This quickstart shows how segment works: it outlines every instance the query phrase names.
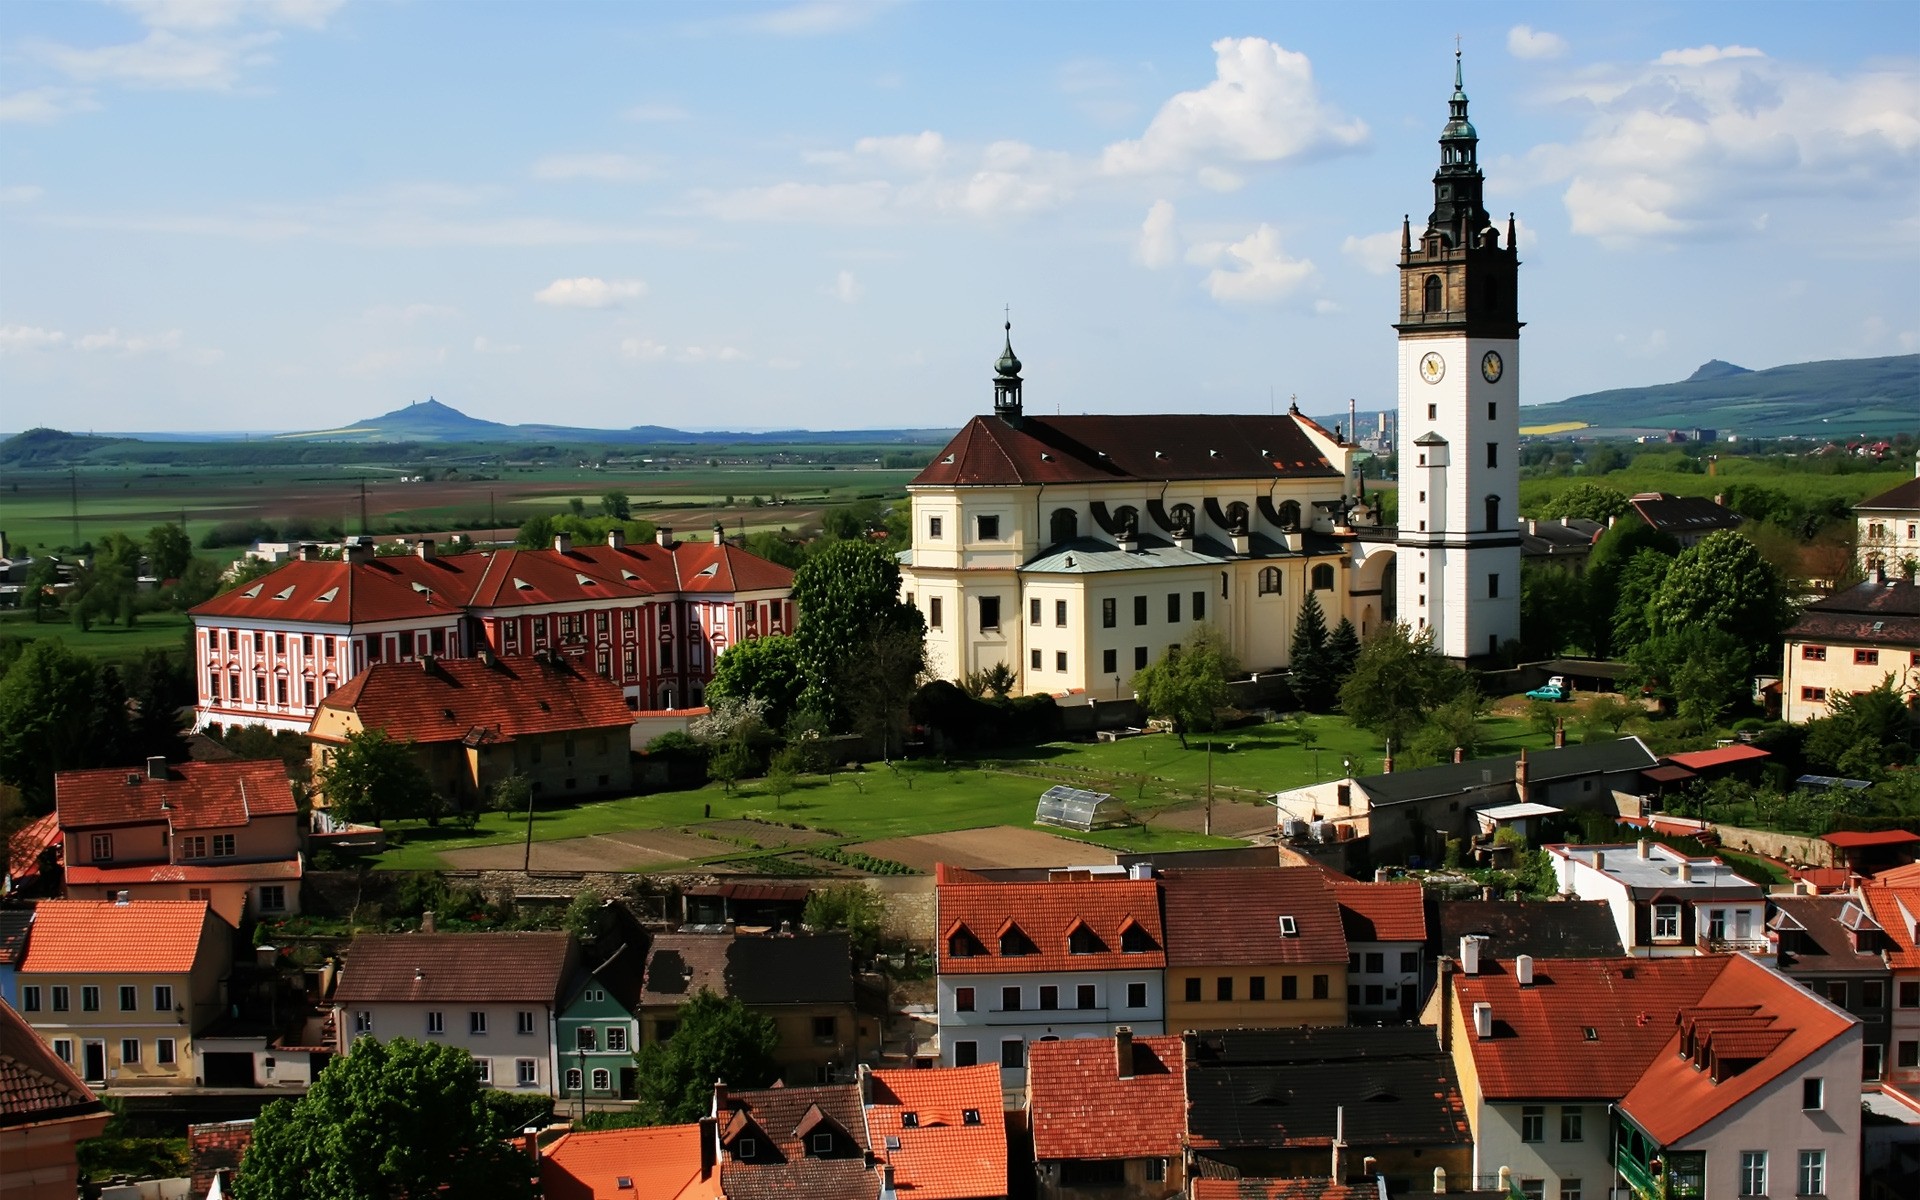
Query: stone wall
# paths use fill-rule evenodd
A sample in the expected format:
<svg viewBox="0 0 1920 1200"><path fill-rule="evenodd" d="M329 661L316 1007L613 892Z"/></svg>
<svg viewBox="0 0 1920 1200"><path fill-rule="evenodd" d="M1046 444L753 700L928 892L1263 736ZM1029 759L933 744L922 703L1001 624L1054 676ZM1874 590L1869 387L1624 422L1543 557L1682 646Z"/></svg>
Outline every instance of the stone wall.
<svg viewBox="0 0 1920 1200"><path fill-rule="evenodd" d="M1818 867L1830 867L1845 864L1837 857L1834 846L1814 836L1768 831L1710 822L1709 826L1727 848L1763 855L1792 863Z"/></svg>

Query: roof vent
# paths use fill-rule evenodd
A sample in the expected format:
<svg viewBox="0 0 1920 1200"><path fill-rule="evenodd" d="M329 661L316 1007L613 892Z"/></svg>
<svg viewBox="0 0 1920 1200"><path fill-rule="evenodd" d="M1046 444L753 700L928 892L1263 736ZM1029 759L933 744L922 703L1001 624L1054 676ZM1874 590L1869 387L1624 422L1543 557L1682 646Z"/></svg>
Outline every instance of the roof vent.
<svg viewBox="0 0 1920 1200"><path fill-rule="evenodd" d="M616 1187L623 1190L632 1189L634 1185L630 1176L616 1176Z"/></svg>
<svg viewBox="0 0 1920 1200"><path fill-rule="evenodd" d="M286 600L291 598L295 590L294 585L290 585L271 597L275 600Z"/></svg>
<svg viewBox="0 0 1920 1200"><path fill-rule="evenodd" d="M320 594L315 598L317 602L324 603L331 602L337 595L339 590L337 586L328 589Z"/></svg>
<svg viewBox="0 0 1920 1200"><path fill-rule="evenodd" d="M126 785L130 787L136 787L140 786L143 777L137 772L128 772L126 775Z"/></svg>
<svg viewBox="0 0 1920 1200"><path fill-rule="evenodd" d="M425 972L424 967L416 966L414 976L416 982L423 982L425 979Z"/></svg>
<svg viewBox="0 0 1920 1200"><path fill-rule="evenodd" d="M1476 1039L1487 1040L1493 1038L1493 1006L1487 1002L1476 1002L1473 1008L1473 1019Z"/></svg>
<svg viewBox="0 0 1920 1200"><path fill-rule="evenodd" d="M519 590L531 590L533 585L523 579L515 576L512 581L515 588Z"/></svg>
<svg viewBox="0 0 1920 1200"><path fill-rule="evenodd" d="M598 581L591 578L582 573L576 572L575 577L577 583L583 586L595 585Z"/></svg>
<svg viewBox="0 0 1920 1200"><path fill-rule="evenodd" d="M956 460L955 455L950 453L941 460L943 464L954 464Z"/></svg>
<svg viewBox="0 0 1920 1200"><path fill-rule="evenodd" d="M1535 964L1534 959L1531 955L1521 954L1516 957L1514 962L1516 979L1520 987L1531 987L1534 983Z"/></svg>
<svg viewBox="0 0 1920 1200"><path fill-rule="evenodd" d="M1208 451L1209 458L1216 458L1219 456L1219 452L1213 448Z"/></svg>
<svg viewBox="0 0 1920 1200"><path fill-rule="evenodd" d="M635 580L639 577L631 570L622 569L621 574L622 581L631 581Z"/></svg>
<svg viewBox="0 0 1920 1200"><path fill-rule="evenodd" d="M157 781L165 781L168 777L167 761L164 756L148 756L145 762L147 777Z"/></svg>
<svg viewBox="0 0 1920 1200"><path fill-rule="evenodd" d="M1469 976L1479 975L1480 962L1481 938L1470 935L1460 938L1460 962L1462 973Z"/></svg>
<svg viewBox="0 0 1920 1200"><path fill-rule="evenodd" d="M1584 1040L1589 1041L1599 1041L1599 1033L1597 1027L1589 1026L1583 1026L1582 1029Z"/></svg>
<svg viewBox="0 0 1920 1200"><path fill-rule="evenodd" d="M1685 883L1692 883L1692 861L1682 859L1676 866L1678 882Z"/></svg>
<svg viewBox="0 0 1920 1200"><path fill-rule="evenodd" d="M450 708L443 708L443 714L446 720L453 721L457 719L454 711Z"/></svg>
<svg viewBox="0 0 1920 1200"><path fill-rule="evenodd" d="M1154 455L1155 459L1164 459L1166 456L1164 452L1159 450L1155 450Z"/></svg>
<svg viewBox="0 0 1920 1200"><path fill-rule="evenodd" d="M1040 456L1042 462L1047 462L1053 461L1053 457L1050 453L1042 452Z"/></svg>
<svg viewBox="0 0 1920 1200"><path fill-rule="evenodd" d="M250 599L258 597L262 589L262 584L257 583L252 587L244 592L243 596Z"/></svg>

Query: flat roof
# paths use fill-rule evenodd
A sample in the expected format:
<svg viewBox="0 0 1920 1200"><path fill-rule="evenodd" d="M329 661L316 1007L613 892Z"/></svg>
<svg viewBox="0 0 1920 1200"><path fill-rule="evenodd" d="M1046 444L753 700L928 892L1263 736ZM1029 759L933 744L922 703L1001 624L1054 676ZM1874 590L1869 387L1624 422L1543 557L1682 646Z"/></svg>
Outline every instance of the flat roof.
<svg viewBox="0 0 1920 1200"><path fill-rule="evenodd" d="M1738 890L1759 897L1765 894L1760 886L1732 871L1730 867L1716 859L1686 857L1661 843L1649 843L1647 859L1640 858L1637 844L1554 846L1551 850L1593 868L1595 854L1605 854L1604 863L1596 868L1636 891L1689 892L1703 893L1724 890ZM1683 862L1691 865L1691 879L1683 881L1679 877L1679 868Z"/></svg>
<svg viewBox="0 0 1920 1200"><path fill-rule="evenodd" d="M1479 816L1498 821L1515 820L1539 816L1553 815L1563 812L1562 808L1531 802L1524 802L1475 810Z"/></svg>

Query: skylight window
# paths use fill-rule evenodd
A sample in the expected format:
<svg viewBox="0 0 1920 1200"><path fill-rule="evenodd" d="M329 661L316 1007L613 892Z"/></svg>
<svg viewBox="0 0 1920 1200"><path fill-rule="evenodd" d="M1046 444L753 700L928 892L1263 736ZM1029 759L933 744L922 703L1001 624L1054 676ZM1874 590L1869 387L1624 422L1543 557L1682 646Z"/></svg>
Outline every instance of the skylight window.
<svg viewBox="0 0 1920 1200"><path fill-rule="evenodd" d="M1582 1027L1583 1036L1586 1041L1599 1041L1599 1034L1597 1028L1590 1026Z"/></svg>
<svg viewBox="0 0 1920 1200"><path fill-rule="evenodd" d="M962 1111L963 1125L980 1125L982 1121L980 1109L975 1108L967 1108Z"/></svg>
<svg viewBox="0 0 1920 1200"><path fill-rule="evenodd" d="M919 1124L919 1117L917 1111L906 1111L902 1113L901 1118L903 1128L917 1128Z"/></svg>
<svg viewBox="0 0 1920 1200"><path fill-rule="evenodd" d="M1279 931L1283 937L1294 937L1298 935L1297 921L1293 915L1279 915L1278 920Z"/></svg>

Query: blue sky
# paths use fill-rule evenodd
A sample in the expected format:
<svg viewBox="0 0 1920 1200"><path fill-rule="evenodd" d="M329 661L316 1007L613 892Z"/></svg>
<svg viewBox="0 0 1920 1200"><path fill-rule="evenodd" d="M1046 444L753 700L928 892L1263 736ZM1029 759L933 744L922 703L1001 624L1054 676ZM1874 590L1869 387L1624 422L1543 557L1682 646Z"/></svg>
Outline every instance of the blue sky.
<svg viewBox="0 0 1920 1200"><path fill-rule="evenodd" d="M1271 395L1317 413L1392 403L1394 270L1400 215L1425 215L1459 34L1492 208L1521 220L1522 391L1528 401L1679 378L1710 357L1751 365L1920 351L1920 10L1901 4L1168 5L1069 3L534 4L309 0L130 0L105 4L11 2L0 20L0 428L287 429L324 427L432 396L491 420L706 428L951 426L988 407L1003 304L1009 305L1033 411L1265 411Z"/></svg>

